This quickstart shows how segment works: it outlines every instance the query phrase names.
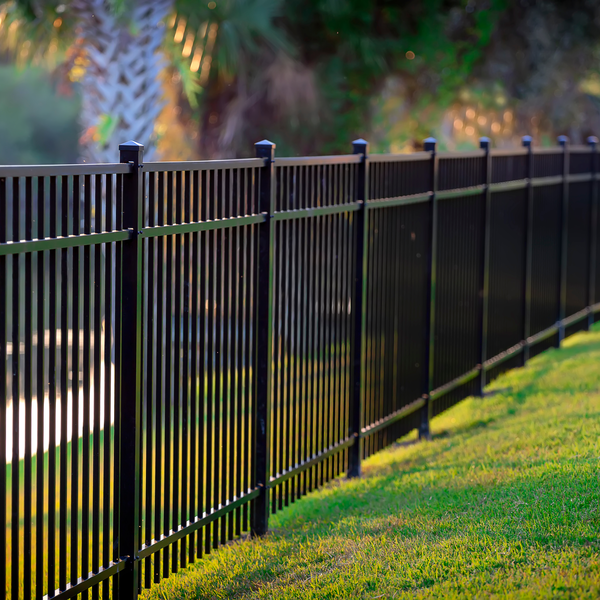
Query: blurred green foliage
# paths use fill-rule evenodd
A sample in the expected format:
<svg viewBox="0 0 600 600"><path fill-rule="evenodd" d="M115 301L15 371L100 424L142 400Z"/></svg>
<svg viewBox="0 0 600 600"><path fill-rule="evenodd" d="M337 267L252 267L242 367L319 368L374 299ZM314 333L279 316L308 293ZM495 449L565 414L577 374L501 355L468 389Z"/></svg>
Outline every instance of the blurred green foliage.
<svg viewBox="0 0 600 600"><path fill-rule="evenodd" d="M47 72L41 69L29 68L23 71L11 65L0 65L0 164L35 164L75 162L78 156L78 129L79 101L77 96L66 97L58 94Z"/></svg>

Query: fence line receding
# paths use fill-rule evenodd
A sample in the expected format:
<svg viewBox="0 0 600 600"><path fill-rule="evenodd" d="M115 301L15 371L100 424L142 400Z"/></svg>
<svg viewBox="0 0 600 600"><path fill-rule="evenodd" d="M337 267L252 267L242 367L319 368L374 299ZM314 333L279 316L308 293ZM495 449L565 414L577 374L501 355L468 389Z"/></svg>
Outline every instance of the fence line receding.
<svg viewBox="0 0 600 600"><path fill-rule="evenodd" d="M484 137L477 152L437 153L435 139L425 140L425 151L409 155L369 155L367 142L358 139L347 156L277 159L273 143L259 142L254 160L143 163L143 148L134 142L121 145L121 163L96 165L0 166L0 463L0 586L7 598L134 598L141 591L244 533L265 534L270 515L341 474L360 476L361 461L415 428L427 439L430 420L462 399L481 392L489 381L593 323L600 311L597 139L591 137L587 147L571 147L563 136L555 149L534 149L526 136L522 149L495 151Z"/></svg>

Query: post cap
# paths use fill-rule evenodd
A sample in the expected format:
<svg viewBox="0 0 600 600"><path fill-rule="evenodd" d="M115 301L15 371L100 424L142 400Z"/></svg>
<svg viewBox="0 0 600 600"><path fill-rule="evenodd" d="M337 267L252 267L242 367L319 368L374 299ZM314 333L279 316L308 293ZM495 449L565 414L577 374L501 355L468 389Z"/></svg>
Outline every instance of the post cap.
<svg viewBox="0 0 600 600"><path fill-rule="evenodd" d="M268 147L266 146L276 147L276 144L268 140L265 139L261 141L255 143L255 147Z"/></svg>
<svg viewBox="0 0 600 600"><path fill-rule="evenodd" d="M587 143L592 146L598 144L598 138L595 136L589 136L587 139Z"/></svg>
<svg viewBox="0 0 600 600"><path fill-rule="evenodd" d="M367 141L361 138L358 139L353 141L352 144L354 154L366 154L368 150L368 145L369 145Z"/></svg>
<svg viewBox="0 0 600 600"><path fill-rule="evenodd" d="M481 137L479 142L480 144L480 149L489 149L491 142L490 138L489 138L485 136Z"/></svg>
<svg viewBox="0 0 600 600"><path fill-rule="evenodd" d="M569 141L569 139L568 137L564 135L561 135L557 137L558 144L563 147L568 145Z"/></svg>
<svg viewBox="0 0 600 600"><path fill-rule="evenodd" d="M136 151L143 150L144 146L136 141L131 140L129 141L119 145L119 150L122 151L128 150L131 151Z"/></svg>
<svg viewBox="0 0 600 600"><path fill-rule="evenodd" d="M437 141L434 137L429 137L424 140L424 147L425 151L435 151L436 147Z"/></svg>
<svg viewBox="0 0 600 600"><path fill-rule="evenodd" d="M531 147L532 143L532 137L529 135L524 135L526 136L522 136L522 146L525 147Z"/></svg>
<svg viewBox="0 0 600 600"><path fill-rule="evenodd" d="M270 160L271 162L274 160L275 152L276 145L268 140L265 139L256 143L255 144L255 150L257 158L264 158Z"/></svg>

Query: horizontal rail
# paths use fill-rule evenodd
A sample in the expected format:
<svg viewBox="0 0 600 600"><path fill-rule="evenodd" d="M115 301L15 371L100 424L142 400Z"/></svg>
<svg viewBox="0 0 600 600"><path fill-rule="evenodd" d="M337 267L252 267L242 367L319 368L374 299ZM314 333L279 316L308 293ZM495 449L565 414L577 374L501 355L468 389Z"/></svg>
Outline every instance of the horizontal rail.
<svg viewBox="0 0 600 600"><path fill-rule="evenodd" d="M366 437L375 433L397 421L406 417L425 405L426 401L424 398L419 398L404 407L377 421L372 424L361 429L361 438Z"/></svg>
<svg viewBox="0 0 600 600"><path fill-rule="evenodd" d="M380 208L393 207L416 204L431 201L431 192L424 194L418 194L407 196L392 197L383 199L371 200L366 203L367 208L371 208L375 209Z"/></svg>
<svg viewBox="0 0 600 600"><path fill-rule="evenodd" d="M147 227L140 232L143 238L149 238L173 235L178 235L203 231L208 231L239 227L265 222L267 218L266 214L261 213L256 215L218 219L199 222L184 223L175 225L168 225Z"/></svg>
<svg viewBox="0 0 600 600"><path fill-rule="evenodd" d="M561 155L563 151L560 147L547 147L543 148L539 147L532 147L532 150L534 155L539 154L550 154Z"/></svg>
<svg viewBox="0 0 600 600"><path fill-rule="evenodd" d="M107 579L114 576L127 567L127 560L121 560L111 564L109 567L102 569L97 573L90 573L87 579L78 578L77 583L73 584L69 583L66 588L62 590L58 589L54 593L51 600L65 600L72 598ZM49 600L51 596L45 595L42 600Z"/></svg>
<svg viewBox="0 0 600 600"><path fill-rule="evenodd" d="M354 212L360 209L362 202L339 205L300 209L294 209L286 211L280 211L273 213L272 218L275 221L289 220L307 218L319 216L330 215Z"/></svg>
<svg viewBox="0 0 600 600"><path fill-rule="evenodd" d="M353 445L356 441L357 437L351 437L330 447L326 450L315 455L307 461L297 465L291 469L271 478L269 485L271 487L275 486L297 475L311 467Z"/></svg>
<svg viewBox="0 0 600 600"><path fill-rule="evenodd" d="M535 178L531 178L531 185L534 187L539 187L555 185L562 184L564 180L563 175L554 176Z"/></svg>
<svg viewBox="0 0 600 600"><path fill-rule="evenodd" d="M485 372L499 365L518 354L522 352L524 348L527 344L524 342L519 342L519 343L506 350L495 356L485 361L483 366Z"/></svg>
<svg viewBox="0 0 600 600"><path fill-rule="evenodd" d="M480 372L480 366L475 368L432 391L430 394L430 398L432 401L436 400L455 389L477 377Z"/></svg>
<svg viewBox="0 0 600 600"><path fill-rule="evenodd" d="M575 313L564 319L561 324L563 327L567 327L571 325L575 324L587 318L591 311L589 307L588 307Z"/></svg>
<svg viewBox="0 0 600 600"><path fill-rule="evenodd" d="M529 346L534 345L552 336L558 332L560 324L556 324L533 335L528 337L526 341Z"/></svg>
<svg viewBox="0 0 600 600"><path fill-rule="evenodd" d="M350 155L320 156L318 157L292 157L276 158L274 162L275 167L306 166L315 166L337 164L359 164L363 159L363 154L352 154Z"/></svg>
<svg viewBox="0 0 600 600"><path fill-rule="evenodd" d="M221 517L244 505L258 496L260 492L260 489L255 489L242 496L211 512L191 523L175 531L171 530L168 535L164 536L159 540L154 540L148 545L143 545L136 558L140 560L148 557L160 550L193 533L212 522Z"/></svg>
<svg viewBox="0 0 600 600"><path fill-rule="evenodd" d="M487 188L485 184L481 185L471 186L465 188L439 191L436 192L436 199L439 200L449 199L467 196L478 195L482 194Z"/></svg>
<svg viewBox="0 0 600 600"><path fill-rule="evenodd" d="M490 189L492 193L496 192L500 192L511 191L522 189L526 189L528 185L528 179L519 179L505 182L499 182L490 184Z"/></svg>
<svg viewBox="0 0 600 600"><path fill-rule="evenodd" d="M431 158L431 153L426 151L422 151L409 154L369 154L368 158L370 163L395 162L414 162L430 160Z"/></svg>
<svg viewBox="0 0 600 600"><path fill-rule="evenodd" d="M478 158L486 156L486 150L479 150L465 151L451 151L439 152L438 156L440 160L446 159L469 158Z"/></svg>
<svg viewBox="0 0 600 600"><path fill-rule="evenodd" d="M571 174L566 176L566 180L570 183L585 182L591 182L594 178L593 174L589 173L585 173L583 174Z"/></svg>
<svg viewBox="0 0 600 600"><path fill-rule="evenodd" d="M0 243L0 256L62 249L74 247L78 247L123 241L130 239L134 236L133 230L121 230L117 231L98 233L93 233L60 237L39 239Z"/></svg>
<svg viewBox="0 0 600 600"><path fill-rule="evenodd" d="M128 163L113 163L91 164L82 164L21 165L12 165L0 166L0 179L7 177L55 177L77 175L81 176L103 174L129 174L132 170L132 165Z"/></svg>
<svg viewBox="0 0 600 600"><path fill-rule="evenodd" d="M196 161L175 161L153 162L144 163L142 167L145 172L176 172L217 170L226 169L236 169L259 168L264 166L264 159L260 158L250 158L248 159L236 159L218 160Z"/></svg>
<svg viewBox="0 0 600 600"><path fill-rule="evenodd" d="M490 153L492 157L500 157L521 156L525 156L529 153L527 148L514 148L512 149L491 149Z"/></svg>

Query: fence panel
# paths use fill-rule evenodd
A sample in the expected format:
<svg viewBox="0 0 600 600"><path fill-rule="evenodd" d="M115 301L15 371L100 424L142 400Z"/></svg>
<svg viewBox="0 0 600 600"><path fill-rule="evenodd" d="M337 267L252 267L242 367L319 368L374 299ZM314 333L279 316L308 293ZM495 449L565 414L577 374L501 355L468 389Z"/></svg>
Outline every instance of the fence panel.
<svg viewBox="0 0 600 600"><path fill-rule="evenodd" d="M0 476L0 586L10 598L53 596L58 589L76 588L91 572L109 575L117 572L115 513L119 467L114 433L115 413L118 409L118 382L119 290L114 281L122 241L130 236L121 230L122 179L130 170L128 165L104 165L95 171L92 166L72 166L31 169L22 167L0 168L0 243L5 243L1 257L0 328L0 392L0 462L3 466ZM111 580L107 578L91 587L93 596L108 595Z"/></svg>
<svg viewBox="0 0 600 600"><path fill-rule="evenodd" d="M244 532L266 533L269 515L343 473L358 477L361 461L416 427L427 438L430 419L472 393L482 393L482 384L587 326L600 314L600 266L597 139L589 138L590 148L569 148L565 137L558 148L533 150L527 137L522 150L489 152L489 140L482 138L480 151L438 154L433 138L421 154L368 156L366 141L356 140L352 156L275 159L273 143L259 142L256 159L142 164L143 149L133 142L121 146L123 164L0 168L0 556L0 588L11 598L132 597Z"/></svg>
<svg viewBox="0 0 600 600"><path fill-rule="evenodd" d="M273 283L273 372L271 458L271 511L275 512L347 469L347 448L355 440L349 439L352 335L352 298L356 236L355 223L358 157L350 156L331 160L277 159L275 173L275 220Z"/></svg>
<svg viewBox="0 0 600 600"><path fill-rule="evenodd" d="M521 344L523 339L525 312L526 244L527 228L527 189L523 189L492 193L490 227L490 278L488 324L488 359L497 366L491 364L487 376L488 383L503 372L520 364L523 348ZM501 356L509 349L514 352L513 357Z"/></svg>
<svg viewBox="0 0 600 600"><path fill-rule="evenodd" d="M533 336L555 326L559 316L561 247L561 217L562 185L555 185L535 187L533 197L532 250L531 299L531 322L530 335ZM532 356L558 343L558 333L553 332L550 336L536 344L530 351Z"/></svg>
<svg viewBox="0 0 600 600"><path fill-rule="evenodd" d="M257 496L252 463L255 411L255 358L258 228L263 220L257 200L261 160L178 164L158 163L146 165L144 231L144 403L141 445L140 512L143 521L140 533L141 581L146 588L249 529L252 500Z"/></svg>

